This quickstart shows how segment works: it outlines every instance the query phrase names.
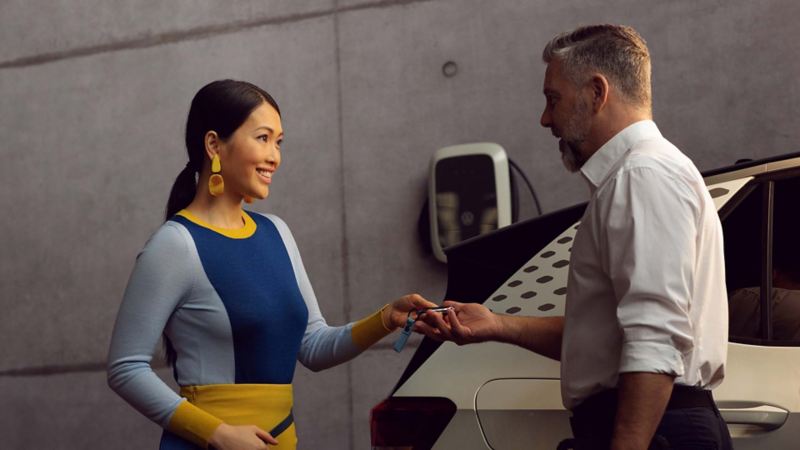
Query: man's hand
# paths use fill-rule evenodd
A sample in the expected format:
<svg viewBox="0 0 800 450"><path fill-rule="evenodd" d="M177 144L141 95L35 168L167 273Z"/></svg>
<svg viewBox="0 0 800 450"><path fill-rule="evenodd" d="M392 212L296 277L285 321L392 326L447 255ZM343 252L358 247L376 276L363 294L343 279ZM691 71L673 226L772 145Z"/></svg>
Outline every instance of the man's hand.
<svg viewBox="0 0 800 450"><path fill-rule="evenodd" d="M556 360L560 360L561 342L563 334L564 322L563 316L538 317L530 316L513 316L493 313L483 305L474 303L464 304L452 301L445 301L443 306L452 306L454 310L445 315L438 313L425 313L415 325L415 330L435 340L450 340L460 345L477 342L492 341L514 344Z"/></svg>
<svg viewBox="0 0 800 450"><path fill-rule="evenodd" d="M446 314L434 312L426 312L415 325L415 330L423 333L427 336L437 340L450 340L460 345L497 339L503 327L499 317L482 305L474 303L464 304L452 301L445 301L443 306L454 308Z"/></svg>

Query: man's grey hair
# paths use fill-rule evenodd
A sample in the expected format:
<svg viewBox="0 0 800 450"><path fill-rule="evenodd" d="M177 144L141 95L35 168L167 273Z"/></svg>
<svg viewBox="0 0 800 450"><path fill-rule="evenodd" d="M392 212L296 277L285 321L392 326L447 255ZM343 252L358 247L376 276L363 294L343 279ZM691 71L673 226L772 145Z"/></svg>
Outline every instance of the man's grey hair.
<svg viewBox="0 0 800 450"><path fill-rule="evenodd" d="M564 73L575 85L580 86L587 82L592 72L599 72L607 78L610 84L618 90L627 103L650 109L652 104L650 55L644 39L631 27L618 25L593 25L578 28L572 31L560 34L554 38L545 46L542 58L546 64L556 59L561 62Z"/></svg>

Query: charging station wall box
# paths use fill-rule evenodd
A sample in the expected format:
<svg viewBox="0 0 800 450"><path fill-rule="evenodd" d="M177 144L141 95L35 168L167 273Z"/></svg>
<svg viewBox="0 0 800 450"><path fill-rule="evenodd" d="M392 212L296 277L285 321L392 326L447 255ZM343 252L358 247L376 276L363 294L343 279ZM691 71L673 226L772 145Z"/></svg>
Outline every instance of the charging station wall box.
<svg viewBox="0 0 800 450"><path fill-rule="evenodd" d="M439 261L446 262L446 256L443 249L470 238L487 233L511 224L511 202L508 158L502 147L493 143L473 143L447 147L437 150L431 160L429 182L429 204L431 243L434 255Z"/></svg>

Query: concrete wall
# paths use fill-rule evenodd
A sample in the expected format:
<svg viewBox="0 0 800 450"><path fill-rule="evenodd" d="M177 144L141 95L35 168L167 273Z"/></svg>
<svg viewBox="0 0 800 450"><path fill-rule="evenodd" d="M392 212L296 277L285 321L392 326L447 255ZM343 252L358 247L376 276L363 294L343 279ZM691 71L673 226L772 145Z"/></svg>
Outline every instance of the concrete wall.
<svg viewBox="0 0 800 450"><path fill-rule="evenodd" d="M293 229L326 317L335 325L359 318L399 295L413 290L440 301L446 283L446 271L417 247L416 226L432 151L444 145L475 141L496 141L528 172L547 212L584 200L586 188L578 176L564 177L553 137L537 123L543 106L541 48L553 34L587 22L631 23L647 38L653 55L655 116L662 132L706 170L745 157L762 157L798 150L800 139L800 32L796 25L800 4L793 0L692 0L665 2L564 0L560 1L407 0L383 1L346 0L197 2L192 0L108 2L94 0L54 2L12 0L0 4L0 205L5 215L0 221L0 431L6 448L155 448L160 431L106 388L103 364L114 319L136 252L161 222L168 189L185 162L181 133L192 94L206 82L224 77L250 80L268 89L282 106L286 138L283 164L268 199L253 208L281 215ZM297 415L301 448L369 449L368 410L389 391L412 352L396 355L386 341L351 363L315 375L299 367L296 381ZM459 66L456 77L443 77L442 65L451 60ZM531 201L523 194L523 217L534 216Z"/></svg>

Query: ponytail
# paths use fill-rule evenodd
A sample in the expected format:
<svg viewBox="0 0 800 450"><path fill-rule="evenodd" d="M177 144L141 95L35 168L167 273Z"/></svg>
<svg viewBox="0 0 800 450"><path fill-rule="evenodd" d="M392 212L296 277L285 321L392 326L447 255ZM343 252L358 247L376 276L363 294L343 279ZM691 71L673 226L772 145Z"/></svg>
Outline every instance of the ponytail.
<svg viewBox="0 0 800 450"><path fill-rule="evenodd" d="M195 171L189 163L178 175L172 187L166 207L165 220L168 220L181 210L185 208L191 203L195 196L197 188L197 183L195 177Z"/></svg>
<svg viewBox="0 0 800 450"><path fill-rule="evenodd" d="M195 171L190 163L187 164L177 177L172 187L166 209L165 220L168 220L181 210L187 207L192 201L196 193L197 185L195 178ZM168 365L174 367L177 357L177 353L165 332L163 335L163 343L166 361Z"/></svg>

